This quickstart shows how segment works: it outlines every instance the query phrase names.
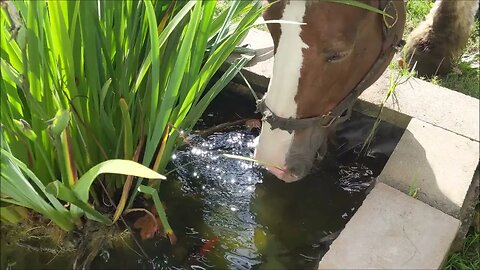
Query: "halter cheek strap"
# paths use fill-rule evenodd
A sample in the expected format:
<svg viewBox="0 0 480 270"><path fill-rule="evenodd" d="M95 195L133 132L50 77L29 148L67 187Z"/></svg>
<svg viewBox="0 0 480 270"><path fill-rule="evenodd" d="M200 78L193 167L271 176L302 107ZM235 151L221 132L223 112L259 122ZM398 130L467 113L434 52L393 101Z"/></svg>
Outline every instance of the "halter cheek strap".
<svg viewBox="0 0 480 270"><path fill-rule="evenodd" d="M395 1L389 0L380 0L380 9L392 17L383 16L383 22L382 26L383 36L383 41L382 50L377 59L369 71L350 93L328 113L320 116L299 119L295 118L284 118L277 115L266 106L265 97L257 101L257 111L263 115L262 121L269 123L272 129L280 129L291 133L296 130L305 129L311 127L318 127L325 128L329 127L338 120L342 120L349 117L353 104L365 89L375 82L384 70L384 66L387 61L395 52L400 51L405 44L405 41L401 39L401 30L399 35L394 27L397 23L399 18L398 10ZM403 5L403 1L401 1L400 5Z"/></svg>

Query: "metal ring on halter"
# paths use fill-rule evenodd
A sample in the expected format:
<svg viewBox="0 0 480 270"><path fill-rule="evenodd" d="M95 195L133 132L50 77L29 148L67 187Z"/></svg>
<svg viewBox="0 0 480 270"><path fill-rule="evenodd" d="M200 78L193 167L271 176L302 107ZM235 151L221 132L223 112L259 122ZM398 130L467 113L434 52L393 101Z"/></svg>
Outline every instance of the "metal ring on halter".
<svg viewBox="0 0 480 270"><path fill-rule="evenodd" d="M385 26L389 29L393 28L397 22L398 20L398 11L395 5L392 1L388 1L388 2L384 9L383 10L384 14L382 15ZM394 19L393 23L389 24L385 15L387 12L387 8L388 10L389 6L392 6L394 11L395 11L394 17L391 17Z"/></svg>
<svg viewBox="0 0 480 270"><path fill-rule="evenodd" d="M322 116L322 118L328 117L332 117L328 122L327 124L322 124L321 127L323 128L327 128L331 126L339 117L337 116L332 116L332 113L330 112Z"/></svg>

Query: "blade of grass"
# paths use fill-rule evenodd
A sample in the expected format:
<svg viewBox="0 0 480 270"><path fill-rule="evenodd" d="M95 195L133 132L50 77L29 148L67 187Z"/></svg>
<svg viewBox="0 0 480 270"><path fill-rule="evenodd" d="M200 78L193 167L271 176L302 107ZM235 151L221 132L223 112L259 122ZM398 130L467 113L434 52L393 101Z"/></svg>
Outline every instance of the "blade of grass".
<svg viewBox="0 0 480 270"><path fill-rule="evenodd" d="M230 154L222 154L222 156L232 159L236 159L241 160L253 162L258 164L270 167L275 168L281 171L285 171L283 169L279 168L279 167L263 161L254 159L252 158L241 156Z"/></svg>
<svg viewBox="0 0 480 270"><path fill-rule="evenodd" d="M163 46L163 45L175 28L193 7L194 7L195 3L194 1L189 1L174 17L168 24L162 32L158 37L159 47ZM152 56L150 51L142 64L135 84L134 91L138 90L139 87L148 69L152 62Z"/></svg>
<svg viewBox="0 0 480 270"><path fill-rule="evenodd" d="M393 19L393 17L384 11L381 10L372 6L356 0L323 0L323 1L341 4L349 5L355 7L364 9L369 11L374 12Z"/></svg>

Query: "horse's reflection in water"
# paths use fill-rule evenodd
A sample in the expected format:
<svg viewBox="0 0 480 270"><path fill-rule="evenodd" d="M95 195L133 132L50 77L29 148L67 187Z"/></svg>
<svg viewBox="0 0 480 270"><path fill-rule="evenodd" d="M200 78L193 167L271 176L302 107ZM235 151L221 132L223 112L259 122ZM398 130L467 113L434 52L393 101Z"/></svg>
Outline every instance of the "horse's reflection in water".
<svg viewBox="0 0 480 270"><path fill-rule="evenodd" d="M340 230L353 212L351 199L360 201L357 195L351 196L338 187L336 167L333 160L327 157L315 174L308 176L304 180L289 184L279 181L273 176L266 173L262 183L257 184L251 198L250 211L254 216L257 226L253 241L257 250L262 254L262 269L289 269L301 267L306 268L313 268L320 255L325 253L330 243L328 238Z"/></svg>

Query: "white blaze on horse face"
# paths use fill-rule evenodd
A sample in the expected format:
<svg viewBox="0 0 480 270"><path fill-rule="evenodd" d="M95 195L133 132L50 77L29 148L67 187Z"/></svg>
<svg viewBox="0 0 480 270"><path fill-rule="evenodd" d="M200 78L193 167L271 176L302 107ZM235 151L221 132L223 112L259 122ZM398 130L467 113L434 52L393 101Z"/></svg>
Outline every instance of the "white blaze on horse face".
<svg viewBox="0 0 480 270"><path fill-rule="evenodd" d="M301 25L295 24L280 24L281 32L274 60L273 75L268 88L265 101L267 106L277 115L281 117L296 117L297 107L295 100L298 88L300 76L300 72L303 62L303 49L308 47L301 38L300 34L302 30ZM264 122L255 152L255 158L281 168L286 168L285 162L289 150L292 143L294 134L289 134L288 132L277 129L271 131L269 123ZM298 22L302 23L306 9L307 1L289 1L285 7L281 20Z"/></svg>

